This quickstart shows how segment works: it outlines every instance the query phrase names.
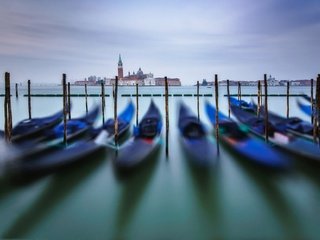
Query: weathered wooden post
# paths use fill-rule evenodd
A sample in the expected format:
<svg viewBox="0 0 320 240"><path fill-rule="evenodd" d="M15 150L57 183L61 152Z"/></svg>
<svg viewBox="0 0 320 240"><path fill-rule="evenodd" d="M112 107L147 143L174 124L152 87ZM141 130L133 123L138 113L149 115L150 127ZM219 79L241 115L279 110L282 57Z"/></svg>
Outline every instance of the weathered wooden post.
<svg viewBox="0 0 320 240"><path fill-rule="evenodd" d="M269 123L268 118L268 97L267 80L267 74L264 74L264 82L265 98L264 108L265 116L265 139L267 143L269 139L269 129L268 124L269 126L268 121Z"/></svg>
<svg viewBox="0 0 320 240"><path fill-rule="evenodd" d="M10 74L9 72L5 72L5 97L4 106L5 124L5 130L4 128L5 133L5 137L6 141L10 142L11 141L12 123L12 119L11 102L10 83Z"/></svg>
<svg viewBox="0 0 320 240"><path fill-rule="evenodd" d="M101 83L101 96L102 106L101 104L102 108L102 122L104 125L105 121L105 90L103 80Z"/></svg>
<svg viewBox="0 0 320 240"><path fill-rule="evenodd" d="M18 98L19 94L18 96L18 82L17 84L16 82L15 87L16 98Z"/></svg>
<svg viewBox="0 0 320 240"><path fill-rule="evenodd" d="M320 101L320 75L318 75L316 83L316 88L315 111L313 115L314 115L314 133L313 131L314 137L314 141L316 144L317 140L320 145L319 136L319 119Z"/></svg>
<svg viewBox="0 0 320 240"><path fill-rule="evenodd" d="M287 85L287 118L289 118L289 98L290 94L289 96L290 90L289 91L290 87L290 83L288 80Z"/></svg>
<svg viewBox="0 0 320 240"><path fill-rule="evenodd" d="M165 106L166 122L166 151L165 149L166 153L166 157L168 157L169 152L168 149L169 133L169 116L168 99L168 80L166 76L165 77Z"/></svg>
<svg viewBox="0 0 320 240"><path fill-rule="evenodd" d="M70 86L70 82L68 82L68 104L67 102L68 108L68 115L70 121L71 118L71 95Z"/></svg>
<svg viewBox="0 0 320 240"><path fill-rule="evenodd" d="M219 95L218 90L218 76L219 75L215 74L215 103L216 109L215 118L216 122L215 129L217 144L217 151L219 155L219 116L218 118L219 114L219 106L218 102L219 103L218 99Z"/></svg>
<svg viewBox="0 0 320 240"><path fill-rule="evenodd" d="M117 147L118 143L118 126L117 109L117 105L118 89L118 76L116 76L115 79L115 83L114 100L114 122L115 126L114 124L115 134L115 144Z"/></svg>
<svg viewBox="0 0 320 240"><path fill-rule="evenodd" d="M257 97L258 103L257 114L259 117L260 112L261 102L261 83L259 79L258 81L258 92Z"/></svg>
<svg viewBox="0 0 320 240"><path fill-rule="evenodd" d="M6 141L9 141L8 124L8 109L7 105L8 100L7 85L7 80L10 76L10 73L6 72L5 73L5 77L4 81L5 83L5 87L4 104L4 133Z"/></svg>
<svg viewBox="0 0 320 240"><path fill-rule="evenodd" d="M230 82L229 84L229 78L227 81L227 90L228 104L228 116L230 119L230 87L229 89L230 85L229 87Z"/></svg>
<svg viewBox="0 0 320 240"><path fill-rule="evenodd" d="M139 94L138 87L138 83L136 83L136 126L138 126L139 120L138 121L139 115Z"/></svg>
<svg viewBox="0 0 320 240"><path fill-rule="evenodd" d="M238 86L237 93L237 98L239 102L240 100L240 83L238 80L237 85ZM241 105L240 106L241 108Z"/></svg>
<svg viewBox="0 0 320 240"><path fill-rule="evenodd" d="M312 112L311 117L311 123L313 123L314 119L313 115L314 113L314 90L313 92L314 79L311 79L311 114Z"/></svg>
<svg viewBox="0 0 320 240"><path fill-rule="evenodd" d="M31 111L31 80L28 80L28 114L30 120L32 118Z"/></svg>
<svg viewBox="0 0 320 240"><path fill-rule="evenodd" d="M85 83L85 102L86 114L88 114L88 104L87 100L88 96L87 91L87 83Z"/></svg>
<svg viewBox="0 0 320 240"><path fill-rule="evenodd" d="M238 98L240 102L242 98L241 86L241 82L239 80L238 85ZM241 108L241 103L240 106Z"/></svg>
<svg viewBox="0 0 320 240"><path fill-rule="evenodd" d="M62 78L63 94L63 111L64 115L63 119L64 127L64 144L67 144L67 100L66 96L67 94L66 79L66 75L64 72Z"/></svg>
<svg viewBox="0 0 320 240"><path fill-rule="evenodd" d="M199 105L199 81L197 81L197 116L199 122L200 120Z"/></svg>

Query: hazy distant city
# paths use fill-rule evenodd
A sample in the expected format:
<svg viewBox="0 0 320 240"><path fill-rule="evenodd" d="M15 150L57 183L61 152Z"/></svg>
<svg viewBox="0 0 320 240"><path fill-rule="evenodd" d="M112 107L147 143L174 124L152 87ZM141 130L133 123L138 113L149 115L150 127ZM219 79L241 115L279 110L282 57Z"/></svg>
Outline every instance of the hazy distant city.
<svg viewBox="0 0 320 240"><path fill-rule="evenodd" d="M130 72L130 70L126 76L124 76L123 63L120 55L119 54L118 67L118 76L119 80L118 84L122 86L133 86L137 84L140 86L165 86L165 81L164 77L154 77L153 73L144 73L140 67L137 72ZM115 78L99 77L94 75L88 77L83 80L79 80L74 82L75 85L101 85L102 82L105 85L115 85ZM181 82L179 78L168 78L168 85L173 86L181 86Z"/></svg>
<svg viewBox="0 0 320 240"><path fill-rule="evenodd" d="M286 86L288 81L291 86L309 86L311 85L311 81L310 79L296 80L278 80L274 77L270 75L267 79L267 82L268 86ZM232 86L237 86L239 82L240 82L242 86L257 86L259 81L263 84L263 80L262 79L260 80L254 81L229 80L229 85ZM214 85L214 82L212 81L208 81L205 79L204 78L200 84L202 86L210 86ZM219 81L219 85L226 86L227 84L227 80L221 80L223 81Z"/></svg>

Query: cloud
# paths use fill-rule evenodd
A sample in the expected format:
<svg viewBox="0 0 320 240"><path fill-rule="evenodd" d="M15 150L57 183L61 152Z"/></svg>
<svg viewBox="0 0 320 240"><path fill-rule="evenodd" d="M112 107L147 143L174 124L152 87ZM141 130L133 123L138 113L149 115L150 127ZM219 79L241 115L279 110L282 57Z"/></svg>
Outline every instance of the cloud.
<svg viewBox="0 0 320 240"><path fill-rule="evenodd" d="M140 67L157 75L170 75L180 77L186 83L191 84L200 78L212 78L214 73L221 73L225 78L258 79L266 70L276 74L280 78L303 78L316 74L320 35L319 30L320 17L319 13L320 3L315 0L300 1L296 0L279 0L255 1L249 0L209 1L174 0L152 1L141 0L135 1L108 1L96 0L66 1L6 0L0 2L0 32L0 71L24 69L23 73L16 73L22 80L30 75L37 76L36 82L45 79L56 82L56 77L47 76L51 73L65 71L75 78L80 78L93 74L112 77L116 74L116 64L118 53L122 54L126 71L132 71Z"/></svg>

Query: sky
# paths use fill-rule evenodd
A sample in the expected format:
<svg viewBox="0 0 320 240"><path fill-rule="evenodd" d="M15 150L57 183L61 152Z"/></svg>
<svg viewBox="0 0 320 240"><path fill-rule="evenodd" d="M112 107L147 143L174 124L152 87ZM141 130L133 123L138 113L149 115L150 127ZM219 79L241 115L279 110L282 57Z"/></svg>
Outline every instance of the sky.
<svg viewBox="0 0 320 240"><path fill-rule="evenodd" d="M219 79L244 80L255 80L262 79L264 73L270 74L280 80L308 79L315 78L320 71L320 0L314 0L159 0L155 1L149 0L71 0L67 1L57 0L0 0L0 72L10 71L13 82L25 82L30 78L32 82L43 83L60 83L62 73L66 73L69 81L80 80L91 75L111 78L117 74L117 65L119 54L121 54L125 73L135 71L140 67L146 73L153 72L155 77L179 77L183 85L193 84L198 80L206 79L212 81L215 73L219 75Z"/></svg>

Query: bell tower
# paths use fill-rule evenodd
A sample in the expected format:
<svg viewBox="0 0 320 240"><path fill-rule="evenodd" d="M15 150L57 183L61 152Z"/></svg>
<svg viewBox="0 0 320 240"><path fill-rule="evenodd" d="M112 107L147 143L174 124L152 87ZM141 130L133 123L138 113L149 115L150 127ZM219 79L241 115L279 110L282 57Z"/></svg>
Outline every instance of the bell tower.
<svg viewBox="0 0 320 240"><path fill-rule="evenodd" d="M119 55L118 66L118 77L120 81L123 77L123 65L120 53Z"/></svg>

